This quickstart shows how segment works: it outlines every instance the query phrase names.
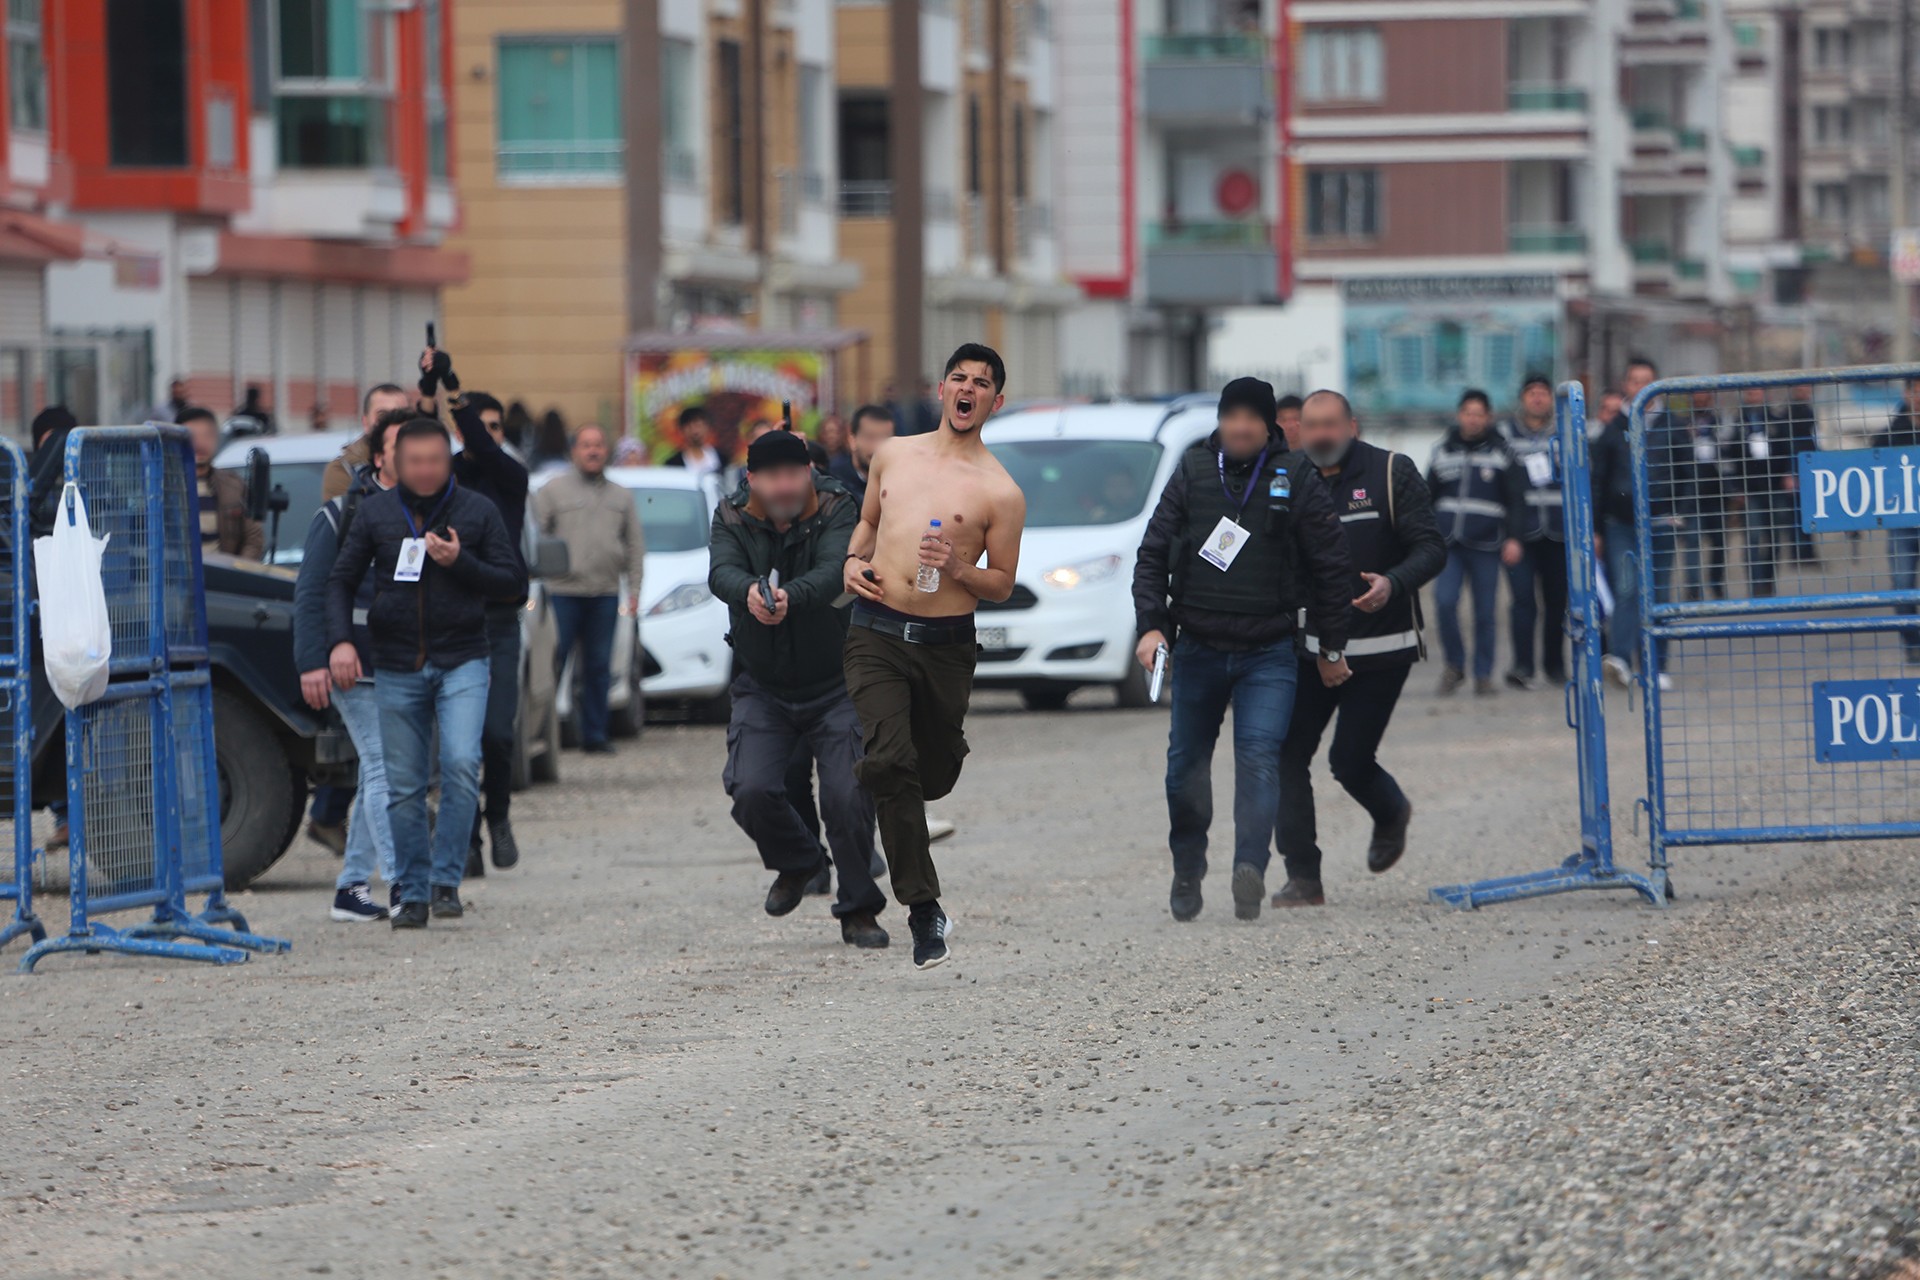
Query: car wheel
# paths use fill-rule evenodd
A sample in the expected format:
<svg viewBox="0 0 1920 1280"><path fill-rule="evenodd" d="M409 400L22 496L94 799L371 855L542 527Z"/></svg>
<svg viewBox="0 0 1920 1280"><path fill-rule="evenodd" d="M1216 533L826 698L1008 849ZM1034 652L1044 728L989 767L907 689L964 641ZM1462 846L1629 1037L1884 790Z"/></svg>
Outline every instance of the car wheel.
<svg viewBox="0 0 1920 1280"><path fill-rule="evenodd" d="M514 745L511 761L510 782L511 790L517 792L527 790L533 782L533 749L529 696L523 676L520 696L516 713Z"/></svg>
<svg viewBox="0 0 1920 1280"><path fill-rule="evenodd" d="M544 735L545 749L531 760L530 767L532 779L540 783L556 783L560 781L561 729L558 710L551 706L547 710Z"/></svg>
<svg viewBox="0 0 1920 1280"><path fill-rule="evenodd" d="M1150 676L1147 670L1136 662L1130 662L1127 675L1113 686L1118 707L1125 709L1139 709L1153 705L1150 695Z"/></svg>
<svg viewBox="0 0 1920 1280"><path fill-rule="evenodd" d="M1047 688L1043 689L1021 691L1021 697L1024 707L1030 711L1059 711L1066 707L1072 690L1067 688Z"/></svg>
<svg viewBox="0 0 1920 1280"><path fill-rule="evenodd" d="M286 852L298 830L306 803L306 783L264 715L241 696L216 688L213 698L216 752L220 792L223 871L227 889L239 891L261 876Z"/></svg>

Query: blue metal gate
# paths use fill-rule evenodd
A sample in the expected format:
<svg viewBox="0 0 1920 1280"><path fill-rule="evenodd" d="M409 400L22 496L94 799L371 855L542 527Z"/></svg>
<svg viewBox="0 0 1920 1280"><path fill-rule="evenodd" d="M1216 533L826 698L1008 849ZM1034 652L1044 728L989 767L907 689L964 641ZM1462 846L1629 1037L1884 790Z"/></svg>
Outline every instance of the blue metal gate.
<svg viewBox="0 0 1920 1280"><path fill-rule="evenodd" d="M0 926L0 946L26 933L38 942L46 937L44 926L35 915L32 902L35 852L31 825L33 732L31 585L31 548L26 461L17 444L0 438L0 526L7 540L6 571L9 576L0 592L0 701L10 747L0 765L0 811L13 826L12 882L0 885L0 900L12 899L15 904L13 916Z"/></svg>
<svg viewBox="0 0 1920 1280"><path fill-rule="evenodd" d="M246 921L225 902L220 845L218 769L215 754L197 496L192 454L185 433L172 427L86 428L69 435L65 476L83 492L95 535L108 535L102 567L112 633L111 679L103 698L66 714L71 926L67 936L38 943L22 959L23 972L52 951L114 951L225 963L246 960L249 950L286 950L288 943L247 933ZM123 931L94 918L112 911L151 907L151 920ZM196 915L186 906L188 893L207 893L206 908Z"/></svg>

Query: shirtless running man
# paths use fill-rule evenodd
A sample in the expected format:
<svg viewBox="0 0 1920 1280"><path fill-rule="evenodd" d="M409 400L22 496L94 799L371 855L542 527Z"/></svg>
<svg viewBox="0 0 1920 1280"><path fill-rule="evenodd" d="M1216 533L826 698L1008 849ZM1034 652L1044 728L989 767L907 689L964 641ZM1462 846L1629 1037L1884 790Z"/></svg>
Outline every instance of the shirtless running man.
<svg viewBox="0 0 1920 1280"><path fill-rule="evenodd" d="M1012 593L1025 512L1024 495L980 439L980 429L1004 402L1005 364L993 349L969 342L950 356L938 394L943 416L938 431L884 443L872 460L860 523L853 533L844 574L845 588L857 596L845 650L847 685L865 732L865 756L856 773L874 797L895 898L908 908L915 966L924 970L945 962L950 921L939 905L939 880L930 855L925 803L951 793L968 750L963 729L977 657L973 613L978 601L1004 602ZM938 590L926 593L916 589L921 565L939 570Z"/></svg>

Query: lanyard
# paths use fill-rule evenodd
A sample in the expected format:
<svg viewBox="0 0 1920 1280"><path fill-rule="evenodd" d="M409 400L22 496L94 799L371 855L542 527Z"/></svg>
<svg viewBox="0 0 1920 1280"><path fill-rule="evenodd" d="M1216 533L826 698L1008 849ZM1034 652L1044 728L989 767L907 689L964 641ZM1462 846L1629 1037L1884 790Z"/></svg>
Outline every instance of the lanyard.
<svg viewBox="0 0 1920 1280"><path fill-rule="evenodd" d="M430 529L449 502L457 485L457 481L450 477L445 493L425 521L425 528ZM417 538L422 536L421 528L416 526L410 510L403 497L401 504L404 519L405 519L411 536Z"/></svg>
<svg viewBox="0 0 1920 1280"><path fill-rule="evenodd" d="M1230 502L1236 502L1235 511L1236 515L1241 514L1250 500L1258 481L1268 455L1268 448L1263 448L1255 462L1248 482L1243 493L1236 501L1225 475L1225 457L1224 450L1217 451L1217 461L1220 479L1224 494Z"/></svg>

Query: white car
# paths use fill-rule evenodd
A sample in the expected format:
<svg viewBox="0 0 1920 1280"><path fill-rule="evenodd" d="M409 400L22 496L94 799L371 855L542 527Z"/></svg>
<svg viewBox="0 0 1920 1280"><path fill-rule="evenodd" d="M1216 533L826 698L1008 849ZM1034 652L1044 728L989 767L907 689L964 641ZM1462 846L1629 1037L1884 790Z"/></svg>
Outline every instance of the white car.
<svg viewBox="0 0 1920 1280"><path fill-rule="evenodd" d="M1131 587L1137 549L1161 492L1184 450L1218 425L1211 397L1188 397L1165 404L1104 404L1035 409L994 419L985 429L985 443L1026 494L1027 514L1014 593L1005 603L980 605L977 618L980 652L975 681L979 687L1017 690L1030 710L1059 709L1076 687L1111 686L1123 708L1148 705L1146 675L1134 658L1136 643Z"/></svg>
<svg viewBox="0 0 1920 1280"><path fill-rule="evenodd" d="M720 497L716 478L667 467L611 467L607 479L633 492L647 545L637 619L626 610L626 583L621 583L621 617L611 658L612 678L609 694L609 730L622 737L639 732L648 700L686 704L706 719L725 718L727 689L732 679L732 651L725 638L729 629L728 609L707 590L708 546L712 515ZM571 724L574 678L571 659L561 681L561 715ZM536 490L547 477L535 476Z"/></svg>

